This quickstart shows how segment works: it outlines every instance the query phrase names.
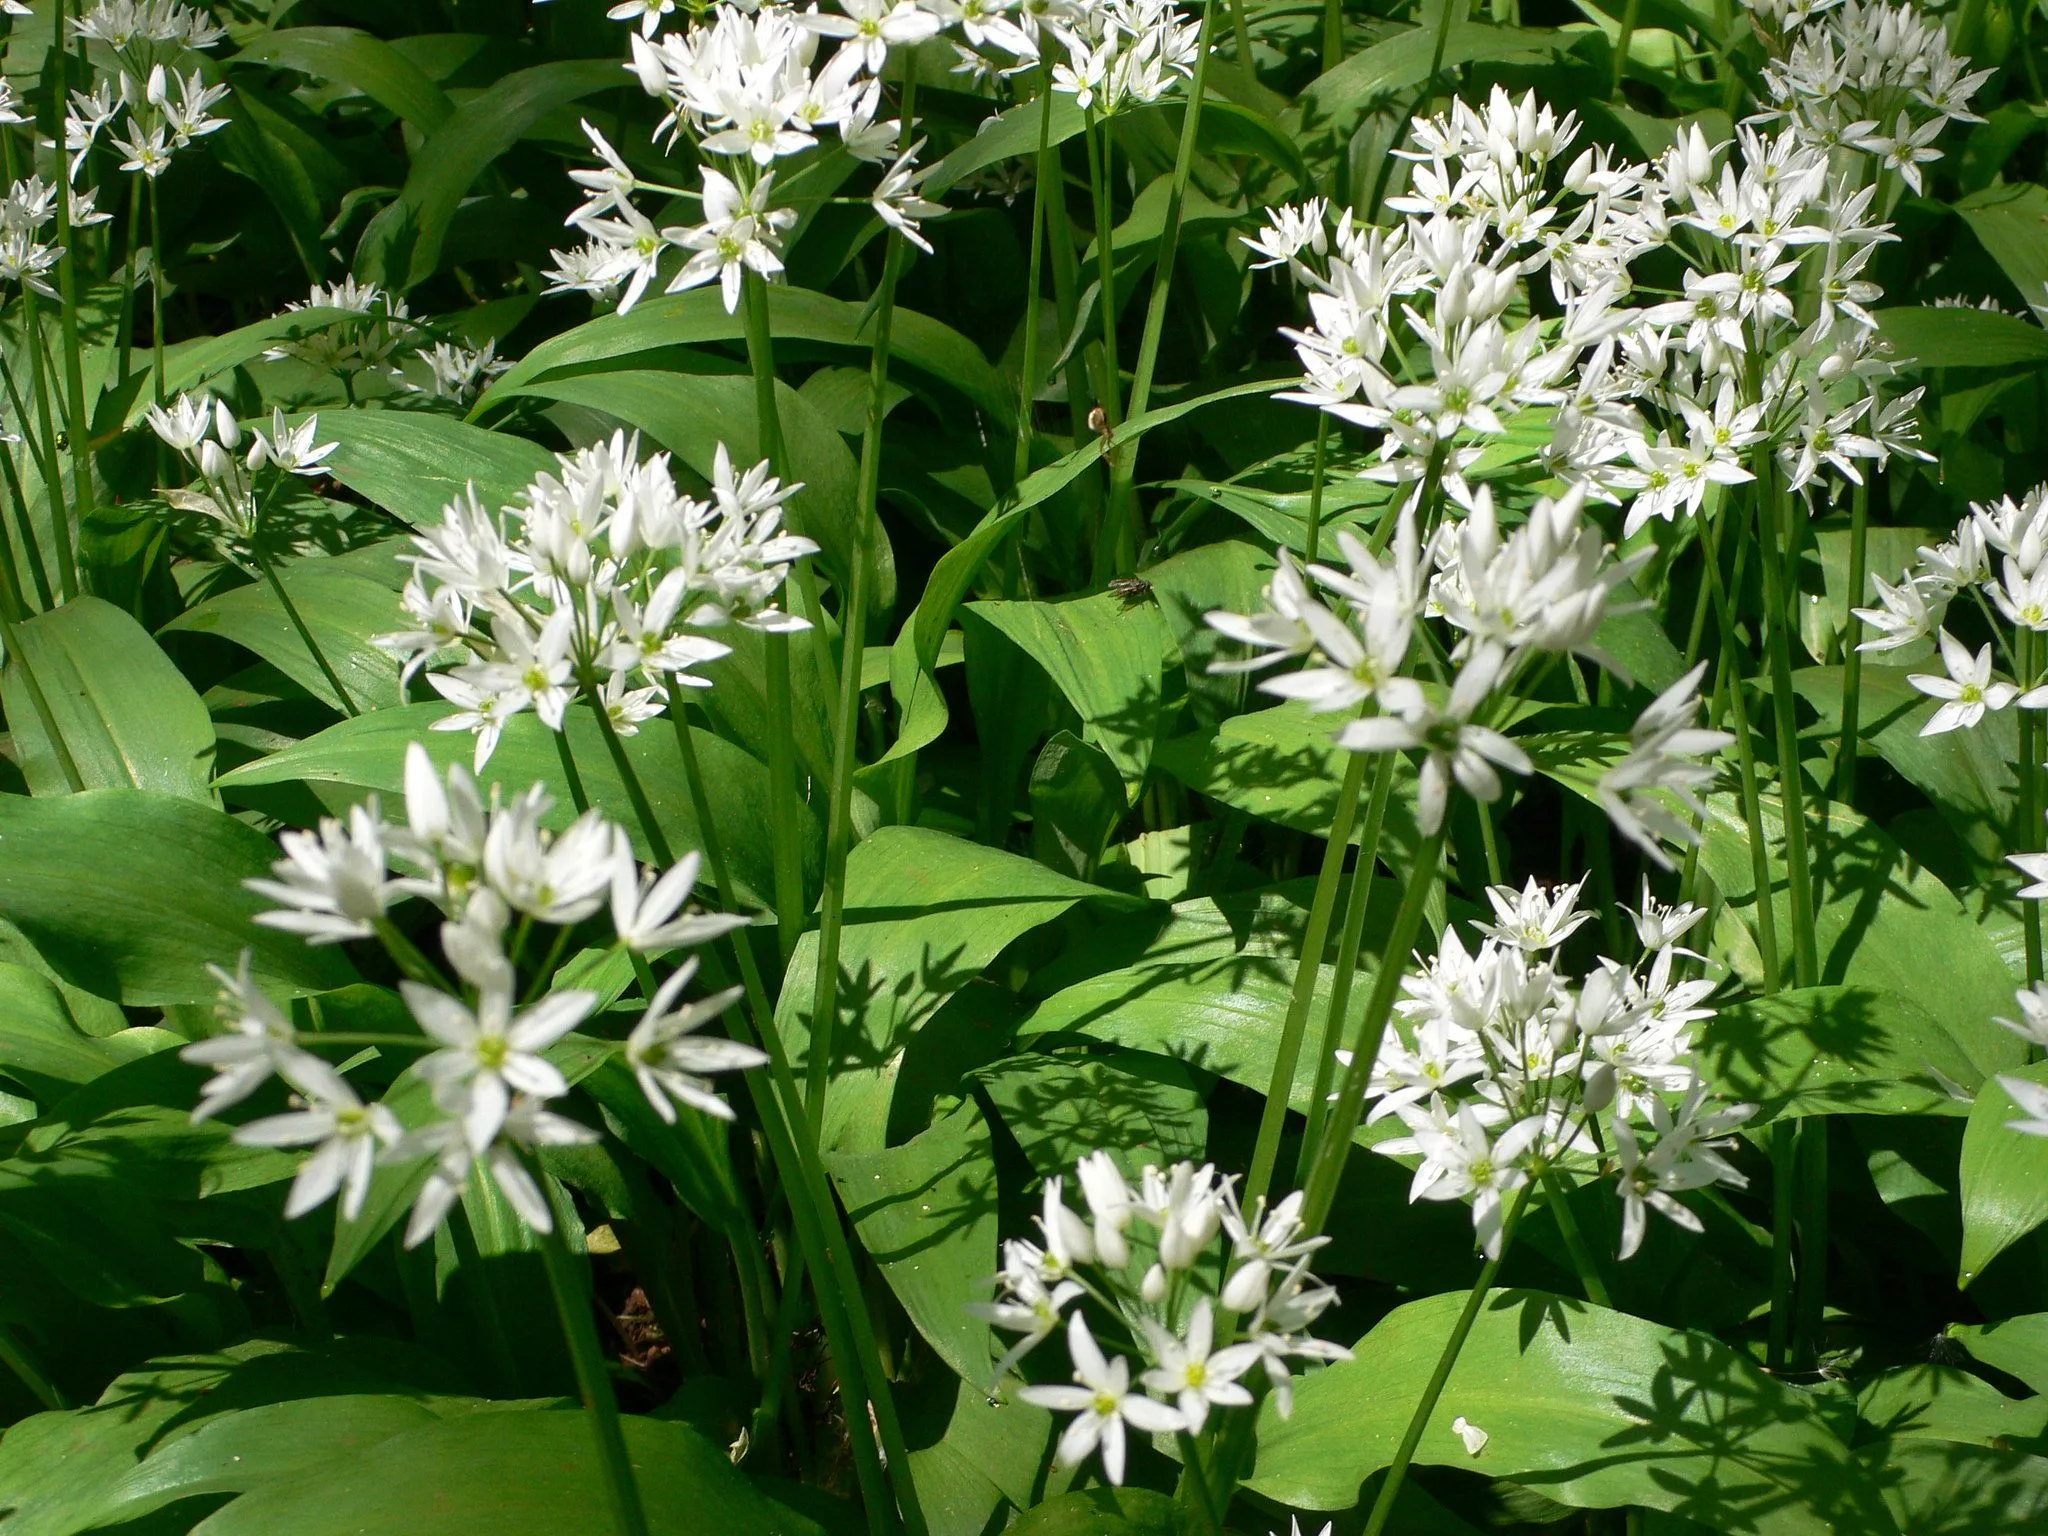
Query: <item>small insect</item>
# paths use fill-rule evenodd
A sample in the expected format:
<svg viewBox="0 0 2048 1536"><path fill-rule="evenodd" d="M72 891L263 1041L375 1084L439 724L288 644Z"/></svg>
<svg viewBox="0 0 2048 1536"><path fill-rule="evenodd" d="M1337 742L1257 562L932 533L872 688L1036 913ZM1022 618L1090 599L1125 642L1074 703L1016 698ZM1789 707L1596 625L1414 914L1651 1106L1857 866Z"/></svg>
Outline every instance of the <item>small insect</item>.
<svg viewBox="0 0 2048 1536"><path fill-rule="evenodd" d="M1126 609L1154 598L1154 587L1149 581L1135 577L1121 577L1110 580L1107 584L1107 590L1120 598Z"/></svg>
<svg viewBox="0 0 2048 1536"><path fill-rule="evenodd" d="M1087 419L1089 429L1099 435L1106 451L1111 445L1113 433L1105 409L1099 404L1091 409Z"/></svg>

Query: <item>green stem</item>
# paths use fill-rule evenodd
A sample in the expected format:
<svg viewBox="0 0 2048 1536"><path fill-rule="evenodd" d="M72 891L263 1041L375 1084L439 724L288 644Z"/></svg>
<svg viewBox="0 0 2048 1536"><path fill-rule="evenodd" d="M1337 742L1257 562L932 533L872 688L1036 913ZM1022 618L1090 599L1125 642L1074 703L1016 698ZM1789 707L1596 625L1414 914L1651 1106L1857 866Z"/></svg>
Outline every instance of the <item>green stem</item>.
<svg viewBox="0 0 2048 1536"><path fill-rule="evenodd" d="M1640 0L1626 0L1618 38L1615 45L1610 95L1612 99L1620 99L1628 59L1639 20Z"/></svg>
<svg viewBox="0 0 2048 1536"><path fill-rule="evenodd" d="M1129 418L1143 417L1149 406L1177 258L1186 191L1192 172L1203 105L1216 10L1214 3L1204 5L1186 106L1153 267L1153 278L1128 407ZM1112 516L1129 523L1134 567L1142 529L1133 485L1139 441L1135 438L1117 449L1112 459ZM1105 266L1104 295L1110 293L1109 268ZM1106 163L1108 134L1104 131Z"/></svg>
<svg viewBox="0 0 2048 1536"><path fill-rule="evenodd" d="M38 608L45 612L55 605L26 495L18 474L12 451L0 443L0 475L4 477L21 537L21 559L28 572L38 599ZM0 349L0 379L21 428L20 435L27 451L40 467L41 459L30 423L28 411L17 388L12 371L5 361L4 349Z"/></svg>
<svg viewBox="0 0 2048 1536"><path fill-rule="evenodd" d="M1836 766L1836 798L1846 805L1854 806L1857 759L1859 745L1862 622L1854 610L1865 601L1869 499L1868 481L1853 488L1848 582L1849 610L1844 634L1843 695L1840 738Z"/></svg>
<svg viewBox="0 0 2048 1536"><path fill-rule="evenodd" d="M2018 728L2021 827L2018 841L2023 851L2039 851L2043 834L2043 809L2041 789L2042 752L2039 719L2031 710L2020 710ZM2021 902L2027 979L2031 986L2043 977L2043 942L2040 903L2033 901ZM2031 688L2038 665L2036 633L2023 627L2017 633L2021 689Z"/></svg>
<svg viewBox="0 0 2048 1536"><path fill-rule="evenodd" d="M674 857L635 766L628 755L598 692L594 677L585 677L585 689L608 753L619 776L656 866L665 870L674 863Z"/></svg>
<svg viewBox="0 0 2048 1536"><path fill-rule="evenodd" d="M403 974L414 982L453 994L457 990L441 972L389 918L378 918L374 924L376 935Z"/></svg>
<svg viewBox="0 0 2048 1536"><path fill-rule="evenodd" d="M583 1268L576 1262L558 1224L538 1237L550 1287L576 1375L579 1392L595 1438L605 1502L612 1529L620 1536L647 1536L648 1527L621 1425L617 1401L607 1372L591 1309L593 1304Z"/></svg>
<svg viewBox="0 0 2048 1536"><path fill-rule="evenodd" d="M1766 1362L1767 1370L1780 1371L1786 1364L1794 1311L1793 1243L1797 1188L1796 1123L1783 1119L1769 1128L1773 1200L1773 1226L1771 1295Z"/></svg>
<svg viewBox="0 0 2048 1536"><path fill-rule="evenodd" d="M562 730L551 732L555 739L559 761L563 770L573 804L579 815L590 810L590 801L568 739L568 723L565 717Z"/></svg>
<svg viewBox="0 0 2048 1536"><path fill-rule="evenodd" d="M1307 1176L1311 1149L1318 1143L1327 1114L1330 1084L1354 982L1377 868L1377 853L1395 773L1396 759L1393 753L1380 754L1353 874L1334 976L1317 1051L1314 1086L1310 1095L1305 1133L1297 1158L1293 1186L1300 1187Z"/></svg>
<svg viewBox="0 0 2048 1536"><path fill-rule="evenodd" d="M1305 544L1306 560L1312 564L1318 559L1320 535L1324 501L1328 443L1331 417L1327 411L1318 411L1318 424L1314 443L1309 510Z"/></svg>
<svg viewBox="0 0 2048 1536"><path fill-rule="evenodd" d="M764 637L769 737L770 820L777 937L783 965L787 965L806 921L797 807L803 803L797 787L793 735L793 715L788 634L771 632ZM857 660L851 657L849 671L857 680Z"/></svg>
<svg viewBox="0 0 2048 1536"><path fill-rule="evenodd" d="M1243 1198L1248 1210L1269 1192L1298 1067L1301 1047L1314 997L1332 917L1365 780L1366 754L1349 752L1344 778L1338 791L1324 855L1304 930L1289 1005L1275 1059ZM1371 850L1361 850L1361 863L1370 862Z"/></svg>
<svg viewBox="0 0 2048 1536"><path fill-rule="evenodd" d="M1325 0L1321 43L1320 70L1325 75L1344 60L1342 0Z"/></svg>
<svg viewBox="0 0 2048 1536"><path fill-rule="evenodd" d="M1799 755L1796 716L1797 696L1792 685L1790 612L1791 601L1785 568L1785 514L1792 499L1784 494L1776 507L1761 493L1757 502L1757 516L1765 525L1761 548L1764 569L1767 649L1772 676L1772 696L1793 930L1795 984L1804 988L1815 984L1819 972L1807 837L1804 789Z"/></svg>
<svg viewBox="0 0 2048 1536"><path fill-rule="evenodd" d="M61 297L60 331L64 352L64 370L74 474L73 507L81 529L94 506L90 424L85 396L78 317L77 273L79 257L70 204L70 179L61 148L58 155L57 238L65 253L58 262L59 290ZM65 25L65 0L56 0L52 17L58 44L51 49L54 95L60 115L68 99L67 54L62 44ZM75 571L65 586L66 598L77 595ZM60 558L68 558L68 549L60 546Z"/></svg>
<svg viewBox="0 0 2048 1536"><path fill-rule="evenodd" d="M1362 1536L1381 1536L1390 1518L1414 1455L1501 1265L1501 1257L1489 1258L1475 1281L1387 1471ZM1511 1206L1501 1235L1500 1254L1504 1258L1535 1186L1525 1182Z"/></svg>
<svg viewBox="0 0 2048 1536"><path fill-rule="evenodd" d="M1613 1304L1597 1258L1586 1242L1569 1202L1569 1191L1561 1177L1555 1171L1546 1171L1542 1177L1546 1206L1553 1214L1571 1261L1584 1290L1587 1300L1598 1306L1611 1308Z"/></svg>
<svg viewBox="0 0 2048 1536"><path fill-rule="evenodd" d="M252 554L259 570L302 643L310 654L336 696L342 710L347 717L354 718L360 713L340 678L314 637L267 556L252 545Z"/></svg>
<svg viewBox="0 0 2048 1536"><path fill-rule="evenodd" d="M44 451L40 464L49 505L51 528L58 565L59 589L65 600L77 595L77 577L72 545L70 517L62 484L62 467L50 396L48 349L41 318L39 303L32 289L22 288L28 337L32 386L35 396L39 432Z"/></svg>
<svg viewBox="0 0 2048 1536"><path fill-rule="evenodd" d="M1334 1108L1313 1151L1303 1210L1304 1225L1311 1231L1320 1231L1331 1207L1349 1154L1351 1138L1362 1117L1365 1096L1405 965L1421 928L1426 904L1436 881L1447 834L1441 826L1422 841L1380 963Z"/></svg>
<svg viewBox="0 0 2048 1536"><path fill-rule="evenodd" d="M1102 376L1098 386L1098 401L1104 413L1107 427L1113 431L1122 421L1120 398L1121 372L1118 360L1114 236L1111 176L1113 165L1113 148L1107 126L1099 123L1091 108L1085 119L1085 136L1094 217L1098 291L1097 304L1102 330Z"/></svg>
<svg viewBox="0 0 2048 1536"><path fill-rule="evenodd" d="M66 739L59 726L32 662L20 642L19 633L12 617L0 619L0 630L4 630L6 658L18 668L39 721L48 739L71 793L81 793L86 787Z"/></svg>
<svg viewBox="0 0 2048 1536"><path fill-rule="evenodd" d="M164 272L162 238L158 193L154 179L149 179L147 190L151 240L150 248L151 258L150 283L152 327L152 389L156 405L163 405L168 395L164 307Z"/></svg>
<svg viewBox="0 0 2048 1536"><path fill-rule="evenodd" d="M1245 10L1248 0L1230 0L1238 66L1248 81L1256 81L1255 63ZM1325 0L1333 5L1342 0Z"/></svg>
<svg viewBox="0 0 2048 1536"><path fill-rule="evenodd" d="M1800 1120L1796 1149L1799 1168L1799 1257L1794 1357L1810 1369L1817 1363L1823 1342L1829 1215L1828 1116L1813 1116Z"/></svg>
<svg viewBox="0 0 2048 1536"><path fill-rule="evenodd" d="M136 297L136 282L143 221L143 177L131 177L127 227L128 256L124 266L117 332L118 346L117 381L124 383L131 373Z"/></svg>
<svg viewBox="0 0 2048 1536"><path fill-rule="evenodd" d="M1046 236L1048 192L1059 174L1057 157L1050 137L1055 93L1051 88L1049 62L1042 71L1040 83L1041 120L1033 193L1032 222L1022 367L1022 382L1013 465L1013 482L1021 482L1029 472L1034 426L1036 379L1040 349L1040 321ZM893 301L893 282L885 272L885 282L890 282Z"/></svg>

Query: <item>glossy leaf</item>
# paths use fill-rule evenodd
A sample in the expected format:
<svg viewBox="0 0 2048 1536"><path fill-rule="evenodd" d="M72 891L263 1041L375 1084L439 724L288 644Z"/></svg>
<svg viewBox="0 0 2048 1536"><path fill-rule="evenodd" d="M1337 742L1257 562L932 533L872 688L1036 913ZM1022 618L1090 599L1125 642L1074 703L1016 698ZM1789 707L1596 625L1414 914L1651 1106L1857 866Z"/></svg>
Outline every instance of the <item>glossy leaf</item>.
<svg viewBox="0 0 2048 1536"><path fill-rule="evenodd" d="M2009 1122L2022 1117L2017 1104L1997 1081L1986 1082L1972 1108L1964 1136L1961 1165L1963 1244L1958 1281L1965 1288L2000 1254L2048 1220L2048 1139L2011 1130ZM2005 1074L2035 1083L2048 1083L2048 1065L2038 1064Z"/></svg>

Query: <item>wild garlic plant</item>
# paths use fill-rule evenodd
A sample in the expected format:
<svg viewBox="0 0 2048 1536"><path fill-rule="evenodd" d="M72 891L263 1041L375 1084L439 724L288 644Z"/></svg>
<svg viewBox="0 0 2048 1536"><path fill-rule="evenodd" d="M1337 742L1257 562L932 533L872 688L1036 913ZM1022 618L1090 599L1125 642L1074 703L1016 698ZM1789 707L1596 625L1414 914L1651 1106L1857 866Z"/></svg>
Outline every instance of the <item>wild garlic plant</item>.
<svg viewBox="0 0 2048 1536"><path fill-rule="evenodd" d="M427 673L431 686L458 709L435 728L473 732L479 773L494 752L507 721L528 710L559 734L571 702L584 695L614 734L625 737L678 701L672 689L711 686L695 669L731 650L704 632L732 623L775 634L807 629L808 622L781 609L775 601L792 563L817 551L814 542L783 530L782 506L801 487L784 485L762 464L740 474L720 444L707 500L680 493L666 451L642 458L638 435L621 432L589 448L558 456L558 470L531 483L517 505L492 511L470 490L445 508L441 525L418 534L402 605L416 627L379 637L378 643L405 660L406 680L443 652L460 658L448 671Z"/></svg>
<svg viewBox="0 0 2048 1536"><path fill-rule="evenodd" d="M313 831L287 833L271 877L248 885L275 905L254 920L318 945L375 940L404 974L399 990L420 1034L377 1038L298 1029L252 978L247 953L235 974L221 970L223 1032L184 1048L186 1059L214 1070L194 1117L206 1119L242 1102L276 1077L298 1098L300 1108L243 1124L233 1134L244 1145L312 1149L296 1177L285 1211L295 1217L338 1195L344 1219L359 1217L376 1166L431 1161L405 1233L407 1247L430 1239L475 1177L486 1173L535 1233L552 1234L555 1222L534 1163L542 1149L596 1141L597 1130L548 1107L570 1094L570 1082L547 1052L597 1012L606 998L591 987L544 987L564 941L593 917L608 918L607 957L661 959L729 933L747 919L688 911L700 862L693 854L659 874L638 864L623 829L591 810L557 833L545 826L555 801L539 784L513 798L485 797L460 763L441 773L416 741L407 749L404 823L387 820L375 796ZM685 1001L698 967L694 957L673 968L623 1040L590 1043L628 1065L653 1110L672 1124L680 1107L730 1120L733 1112L711 1091L710 1074L756 1067L768 1058L754 1047L700 1033L733 1003L737 989ZM424 1052L407 1065L406 1078L427 1088L427 1103L403 1115L388 1102L366 1103L319 1050L359 1051L363 1046ZM426 957L397 924L393 912L418 899L440 912L439 947L452 976Z"/></svg>
<svg viewBox="0 0 2048 1536"><path fill-rule="evenodd" d="M1128 1432L1181 1435L1201 1445L1195 1465L1209 1461L1230 1416L1253 1408L1268 1389L1282 1417L1291 1413L1294 1363L1349 1360L1351 1351L1307 1331L1338 1298L1307 1267L1326 1239L1303 1226L1299 1191L1269 1209L1261 1199L1248 1212L1238 1201L1235 1178L1185 1160L1165 1169L1147 1163L1133 1186L1110 1153L1098 1150L1078 1162L1073 1181L1087 1207L1085 1217L1066 1206L1064 1178L1046 1179L1038 1223L1042 1242L1006 1241L995 1301L972 1308L999 1329L1021 1335L995 1368L996 1387L1036 1348L1064 1328L1073 1384L1027 1383L1016 1392L1021 1401L1076 1416L1066 1422L1056 1448L1060 1464L1074 1468L1098 1453L1110 1484L1124 1482Z"/></svg>
<svg viewBox="0 0 2048 1536"><path fill-rule="evenodd" d="M1678 943L1706 914L1697 906L1662 907L1648 899L1632 917L1643 951L1632 965L1603 956L1581 977L1561 966L1559 947L1594 914L1579 908L1584 878L1568 887L1489 887L1493 921L1475 924L1483 940L1469 951L1453 926L1445 929L1435 957L1403 979L1398 1026L1384 1035L1371 1077L1369 1123L1397 1116L1410 1134L1374 1144L1381 1155L1418 1160L1409 1198L1468 1201L1480 1246L1490 1259L1499 1260L1531 1190L1545 1186L1559 1193L1572 1177L1611 1178L1622 1203L1620 1257L1627 1260L1641 1245L1651 1209L1694 1233L1704 1226L1677 1195L1713 1184L1744 1188L1748 1180L1723 1154L1756 1106L1718 1104L1694 1067L1695 1027L1713 1018L1714 980L1687 976Z"/></svg>
<svg viewBox="0 0 2048 1536"><path fill-rule="evenodd" d="M64 125L69 178L77 181L95 144L103 137L120 156L119 170L154 181L163 175L178 152L227 126L227 119L213 114L229 94L226 84L208 84L196 55L216 47L227 36L208 9L158 0L105 0L70 21L71 34L85 44L98 70L90 89L73 89Z"/></svg>

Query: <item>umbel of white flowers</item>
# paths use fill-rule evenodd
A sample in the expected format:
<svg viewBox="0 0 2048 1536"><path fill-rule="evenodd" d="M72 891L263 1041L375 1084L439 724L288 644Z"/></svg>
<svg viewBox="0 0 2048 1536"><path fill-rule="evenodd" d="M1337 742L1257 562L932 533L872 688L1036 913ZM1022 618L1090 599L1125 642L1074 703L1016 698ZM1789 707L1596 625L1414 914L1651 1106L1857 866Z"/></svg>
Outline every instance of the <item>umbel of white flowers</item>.
<svg viewBox="0 0 2048 1536"><path fill-rule="evenodd" d="M1097 116L1161 99L1191 72L1199 26L1168 0L848 0L833 7L719 3L689 14L681 31L662 31L676 7L670 0L630 0L611 9L614 19L638 23L630 68L645 91L667 109L654 137L671 148L687 140L701 169L695 191L644 178L591 123L582 124L601 165L571 174L589 195L567 221L586 243L554 254L550 291L616 295L622 313L635 305L669 263L668 293L718 282L727 311L736 310L745 273L780 277L783 244L799 215L778 197L777 180L815 156L829 133L853 159L881 168L868 200L878 220L929 253L920 223L947 211L920 191L931 169L918 166L923 139L902 147L903 122L883 117L882 73L891 48L912 48L948 31L975 72L1015 73L1037 64L1048 45L1059 56L1051 82ZM639 192L697 203L700 223L657 226L633 201Z"/></svg>
<svg viewBox="0 0 2048 1536"><path fill-rule="evenodd" d="M1647 896L1632 917L1643 950L1633 965L1602 957L1583 978L1559 967L1557 947L1591 916L1577 908L1583 882L1546 891L1533 880L1522 890L1497 885L1486 892L1496 920L1476 925L1485 939L1474 952L1447 926L1435 957L1403 980L1397 1024L1386 1033L1370 1079L1368 1123L1396 1115L1410 1134L1376 1143L1385 1156L1419 1159L1409 1198L1468 1202L1481 1248L1498 1258L1508 1206L1520 1188L1545 1172L1611 1178L1623 1203L1621 1258L1631 1257L1642 1242L1650 1209L1695 1232L1703 1225L1677 1196L1716 1183L1742 1187L1745 1177L1722 1155L1730 1134L1755 1112L1751 1105L1717 1105L1690 1062L1695 1026L1713 1017L1712 980L1680 978L1678 941L1704 916L1703 908L1660 906Z"/></svg>
<svg viewBox="0 0 2048 1536"><path fill-rule="evenodd" d="M359 1215L377 1164L433 1160L404 1238L409 1247L429 1238L481 1166L525 1220L538 1231L552 1231L551 1209L528 1164L536 1149L596 1140L596 1131L547 1107L571 1088L547 1052L592 1015L600 996L584 988L561 988L522 1003L516 967L524 944L507 951L506 929L515 916L528 944L536 927L571 928L608 909L615 950L655 956L702 944L748 921L686 910L700 864L693 853L659 876L636 863L624 832L592 810L555 835L543 826L553 801L538 784L506 805L493 793L488 803L459 763L440 775L419 743L406 754L406 822L386 822L375 797L313 832L287 832L271 878L247 883L275 905L254 920L319 945L389 935L388 914L404 900L424 899L442 911L441 942L456 987L407 979L399 987L408 1009L434 1047L405 1076L430 1085L432 1113L408 1130L384 1103L365 1103L339 1071L315 1053L320 1034L300 1032L255 982L246 951L236 974L218 969L224 1032L184 1048L184 1058L213 1069L193 1118L204 1119L236 1105L277 1075L292 1089L299 1107L237 1127L238 1143L310 1149L287 1200L286 1216L298 1216L340 1193L343 1216ZM712 1091L709 1074L755 1067L767 1058L751 1046L699 1032L732 1004L737 988L687 1003L682 995L698 968L694 957L671 972L618 1050L656 1113L673 1124L680 1106L729 1119L732 1111Z"/></svg>
<svg viewBox="0 0 2048 1536"><path fill-rule="evenodd" d="M1074 1385L1024 1385L1018 1396L1041 1407L1074 1414L1058 1441L1058 1460L1073 1467L1099 1451L1108 1481L1120 1485L1125 1472L1127 1431L1201 1433L1213 1411L1242 1411L1256 1401L1245 1377L1259 1371L1284 1416L1291 1412L1293 1362L1348 1360L1351 1352L1308 1331L1337 1296L1308 1270L1309 1259L1327 1240L1303 1228L1298 1191L1272 1207L1240 1208L1233 1176L1219 1176L1212 1165L1145 1166L1134 1188L1109 1152L1097 1151L1080 1160L1073 1179L1088 1207L1085 1217L1066 1207L1062 1177L1047 1178L1038 1224L1043 1242L1006 1241L995 1301L971 1308L998 1328L1021 1336L995 1368L997 1386L1036 1347L1064 1327ZM1237 1341L1218 1341L1218 1308L1246 1318ZM1115 1349L1130 1347L1143 1362L1135 1378L1130 1360L1097 1342L1099 1328Z"/></svg>
<svg viewBox="0 0 2048 1536"><path fill-rule="evenodd" d="M93 146L104 136L121 155L120 170L154 179L168 169L176 153L228 125L228 120L211 113L230 93L227 84L208 85L201 69L182 67L185 54L213 47L227 36L208 9L158 0L104 0L70 22L71 34L87 46L87 57L95 63L97 77L88 91L73 90L65 113L64 136L69 178L76 181Z"/></svg>
<svg viewBox="0 0 2048 1536"><path fill-rule="evenodd" d="M731 650L705 632L733 623L764 631L799 631L809 624L776 606L790 563L817 551L814 542L783 530L783 503L801 487L781 484L765 461L740 474L720 444L707 500L679 493L665 451L641 461L638 436L621 434L558 459L557 470L537 477L515 505L493 514L471 488L445 509L443 523L415 537L414 573L401 598L411 629L377 637L377 644L405 658L402 685L437 655L456 659L450 670L428 674L431 686L459 709L434 728L475 732L480 772L509 720L529 709L558 732L578 691L589 694L623 736L674 703L673 688L711 686L693 670Z"/></svg>
<svg viewBox="0 0 2048 1536"><path fill-rule="evenodd" d="M308 326L305 334L280 343L264 352L267 360L290 358L340 378L353 397L358 377L368 374L381 376L402 391L465 406L511 365L497 356L496 343L488 338L476 347L434 337L430 327L412 319L406 300L373 283L363 283L351 276L331 285L313 284L306 300L287 303L283 314L336 310L342 314Z"/></svg>

